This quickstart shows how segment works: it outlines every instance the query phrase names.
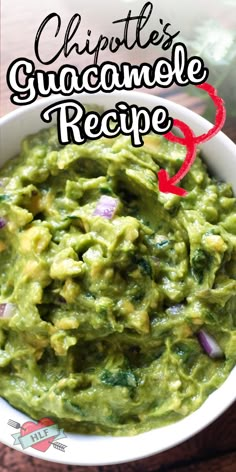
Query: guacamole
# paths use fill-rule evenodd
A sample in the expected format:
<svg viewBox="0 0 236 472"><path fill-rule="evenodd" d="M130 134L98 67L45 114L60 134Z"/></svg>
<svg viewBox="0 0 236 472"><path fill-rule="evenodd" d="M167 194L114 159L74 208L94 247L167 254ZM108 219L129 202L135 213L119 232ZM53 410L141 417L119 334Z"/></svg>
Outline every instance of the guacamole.
<svg viewBox="0 0 236 472"><path fill-rule="evenodd" d="M22 143L20 155L8 162L0 173L0 396L36 420L48 415L67 430L90 434L131 435L177 421L198 408L204 401L227 377L236 362L236 202L230 185L210 177L199 153L192 169L180 184L189 192L185 198L158 192L157 171L164 167L171 176L179 169L185 157L185 148L156 135L146 135L142 148L133 148L128 137L90 141L82 145L69 144L63 147L58 143L56 128L50 128L28 137ZM218 348L217 356L209 355L201 341L199 332L208 334Z"/></svg>

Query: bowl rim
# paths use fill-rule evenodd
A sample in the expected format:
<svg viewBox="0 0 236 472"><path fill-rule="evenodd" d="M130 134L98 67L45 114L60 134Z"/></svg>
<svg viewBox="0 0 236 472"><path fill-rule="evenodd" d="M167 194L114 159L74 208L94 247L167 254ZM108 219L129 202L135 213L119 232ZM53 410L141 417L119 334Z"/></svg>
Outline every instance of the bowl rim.
<svg viewBox="0 0 236 472"><path fill-rule="evenodd" d="M13 446L11 436L12 430L6 425L8 415L13 413L15 418L21 422L29 420L29 417L12 407L4 400L0 398L0 424L0 442L25 454L49 461L71 465L92 466L117 464L142 459L159 453L176 446L195 435L214 421L236 400L236 367L234 367L228 377L222 385L208 397L201 407L186 417L175 423L133 436L116 437L112 436L90 436L67 433L67 439L66 444L70 453L68 457L62 457L50 447L46 454L31 448L23 451L21 446ZM212 125L204 118L183 106L161 97L152 94L132 91L128 92L121 91L119 92L90 94L86 93L70 95L67 99L73 98L85 103L96 103L96 97L104 98L104 105L106 109L106 98L114 100L115 98L129 101L144 102L151 107L158 104L168 107L175 113L181 112L187 120L194 121L202 130L207 131ZM60 95L53 95L12 111L0 118L0 136L4 126L13 122L22 116L34 110L41 110L47 105L65 98ZM227 149L228 153L236 156L236 145L221 131L211 140L217 143L221 142ZM41 122L41 128L51 127L53 123L45 124ZM78 457L79 443L82 450ZM157 444L158 438L162 444ZM103 447L106 452L102 454ZM91 453L92 449L95 455Z"/></svg>

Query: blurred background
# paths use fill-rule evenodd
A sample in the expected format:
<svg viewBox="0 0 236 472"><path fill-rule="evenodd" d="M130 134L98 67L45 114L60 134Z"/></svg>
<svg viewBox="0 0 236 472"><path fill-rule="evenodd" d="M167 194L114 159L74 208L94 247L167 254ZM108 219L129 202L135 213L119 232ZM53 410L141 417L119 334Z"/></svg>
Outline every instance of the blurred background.
<svg viewBox="0 0 236 472"><path fill-rule="evenodd" d="M6 83L6 72L10 63L17 57L26 57L35 61L37 67L56 70L64 63L76 65L80 69L91 63L92 59L87 53L79 57L74 51L67 59L62 55L50 66L43 66L36 61L34 50L34 39L39 26L45 17L52 12L60 14L62 21L61 30L56 39L54 36L56 23L51 23L45 31L41 45L42 54L47 58L63 44L64 34L69 21L74 13L80 13L82 18L81 23L74 38L83 48L87 34L87 30L91 29L91 44L96 44L101 33L109 37L113 35L122 37L124 25L120 24L112 24L112 21L126 17L130 8L133 15L138 15L146 1L141 0L42 0L35 2L31 0L2 0L1 5L1 76L0 81L1 103L1 115L6 114L14 108L9 99L10 93ZM200 0L196 1L186 0L153 0L153 12L142 34L143 39L147 38L153 29L162 32L159 18L163 19L164 23L172 23L168 30L174 33L180 31L178 38L185 42L191 54L200 55L210 70L210 75L208 81L218 88L219 94L225 99L228 118L231 117L231 125L235 124L236 114L236 0ZM166 90L161 89L145 90L146 92L164 96L184 105L205 116L212 121L214 117L214 108L210 101L206 100L205 94L192 86L182 88L174 86ZM151 46L147 49L141 49L137 47L129 52L122 46L115 55L106 50L100 53L100 62L107 60L112 60L118 63L125 61L135 64L146 62L153 63L156 58L164 54L160 46ZM130 38L134 38L135 22L130 28Z"/></svg>

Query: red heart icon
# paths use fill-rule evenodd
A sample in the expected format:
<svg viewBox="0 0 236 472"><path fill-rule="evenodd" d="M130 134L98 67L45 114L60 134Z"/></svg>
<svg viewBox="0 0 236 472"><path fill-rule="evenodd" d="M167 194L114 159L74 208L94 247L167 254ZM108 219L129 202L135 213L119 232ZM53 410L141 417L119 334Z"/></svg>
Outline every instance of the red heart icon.
<svg viewBox="0 0 236 472"><path fill-rule="evenodd" d="M21 430L20 433L21 437L25 436L32 433L32 441L34 437L35 441L37 441L41 438L43 439L35 445L34 443L31 447L45 453L49 448L52 442L55 438L56 436L51 437L47 439L47 426L52 426L50 425L56 424L49 418L43 418L37 423L36 423L29 421L25 423L21 426Z"/></svg>

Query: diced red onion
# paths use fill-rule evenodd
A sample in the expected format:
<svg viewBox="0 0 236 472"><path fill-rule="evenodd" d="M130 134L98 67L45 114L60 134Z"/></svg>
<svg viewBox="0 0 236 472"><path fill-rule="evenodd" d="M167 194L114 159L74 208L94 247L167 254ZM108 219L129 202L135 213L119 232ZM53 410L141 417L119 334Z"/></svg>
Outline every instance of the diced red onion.
<svg viewBox="0 0 236 472"><path fill-rule="evenodd" d="M0 318L10 318L12 317L14 313L15 305L11 303L3 303L5 304L0 304Z"/></svg>
<svg viewBox="0 0 236 472"><path fill-rule="evenodd" d="M0 229L1 229L5 227L7 223L5 219L4 218L0 218Z"/></svg>
<svg viewBox="0 0 236 472"><path fill-rule="evenodd" d="M224 354L221 348L214 338L204 330L203 329L198 332L198 339L205 352L212 358L218 358L223 357Z"/></svg>
<svg viewBox="0 0 236 472"><path fill-rule="evenodd" d="M180 313L182 309L182 305L181 304L178 304L168 307L168 312L172 315L176 315Z"/></svg>
<svg viewBox="0 0 236 472"><path fill-rule="evenodd" d="M99 199L95 210L93 214L95 216L101 216L108 219L112 219L117 209L118 205L118 199L111 197L112 196L103 195Z"/></svg>

